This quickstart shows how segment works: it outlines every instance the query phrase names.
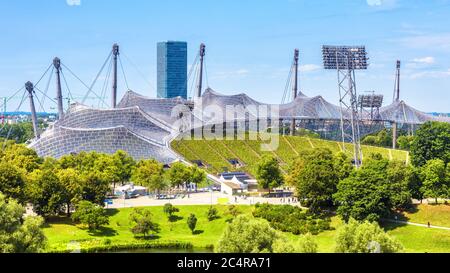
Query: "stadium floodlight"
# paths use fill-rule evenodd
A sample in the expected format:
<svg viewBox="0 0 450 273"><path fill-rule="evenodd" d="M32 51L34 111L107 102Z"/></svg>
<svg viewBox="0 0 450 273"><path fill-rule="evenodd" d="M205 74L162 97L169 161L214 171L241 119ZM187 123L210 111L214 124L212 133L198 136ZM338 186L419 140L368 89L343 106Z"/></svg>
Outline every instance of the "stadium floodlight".
<svg viewBox="0 0 450 273"><path fill-rule="evenodd" d="M383 103L384 97L383 95L360 95L358 99L358 104L363 108L381 108Z"/></svg>
<svg viewBox="0 0 450 273"><path fill-rule="evenodd" d="M367 54L366 50L364 46L323 46L322 48L324 64L325 69L332 70L340 70L344 69L351 70L366 70L368 67L368 61Z"/></svg>
<svg viewBox="0 0 450 273"><path fill-rule="evenodd" d="M372 121L376 120L380 118L380 109L383 105L384 97L383 95L376 95L374 91L367 91L373 94L367 95L360 95L358 98L358 104L360 109L361 115L361 117L365 116L367 117Z"/></svg>
<svg viewBox="0 0 450 273"><path fill-rule="evenodd" d="M324 68L328 70L338 70L338 81L341 111L341 131L343 143L350 142L354 144L354 163L358 168L362 162L363 157L361 147L360 138L360 119L358 111L358 104L355 77L355 70L366 70L368 67L368 58L365 46L334 46L324 45L322 49Z"/></svg>

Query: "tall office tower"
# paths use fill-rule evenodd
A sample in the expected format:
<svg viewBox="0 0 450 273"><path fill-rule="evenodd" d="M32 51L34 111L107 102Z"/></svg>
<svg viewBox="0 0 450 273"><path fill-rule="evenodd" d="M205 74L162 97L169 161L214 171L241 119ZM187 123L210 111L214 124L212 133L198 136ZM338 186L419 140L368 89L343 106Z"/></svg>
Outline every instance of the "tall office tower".
<svg viewBox="0 0 450 273"><path fill-rule="evenodd" d="M187 42L169 41L166 42L161 42L157 44L157 92L158 98L167 98L182 97L187 99Z"/></svg>

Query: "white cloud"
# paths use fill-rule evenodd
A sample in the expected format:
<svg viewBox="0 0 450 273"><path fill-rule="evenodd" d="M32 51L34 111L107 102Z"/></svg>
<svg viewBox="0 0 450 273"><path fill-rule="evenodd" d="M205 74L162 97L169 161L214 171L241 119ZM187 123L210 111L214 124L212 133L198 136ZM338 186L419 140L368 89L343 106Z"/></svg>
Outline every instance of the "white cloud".
<svg viewBox="0 0 450 273"><path fill-rule="evenodd" d="M435 58L430 56L430 57L417 58L413 59L413 62L423 64L434 64L435 62Z"/></svg>
<svg viewBox="0 0 450 273"><path fill-rule="evenodd" d="M450 77L450 69L445 70L447 71L427 71L415 73L410 75L409 77L412 79L435 78L433 79L437 79L446 78Z"/></svg>
<svg viewBox="0 0 450 273"><path fill-rule="evenodd" d="M80 6L81 4L81 0L66 0L67 5L72 6Z"/></svg>
<svg viewBox="0 0 450 273"><path fill-rule="evenodd" d="M382 4L382 0L367 0L367 4L370 6L381 6Z"/></svg>
<svg viewBox="0 0 450 273"><path fill-rule="evenodd" d="M371 7L377 8L388 9L395 8L397 5L397 0L366 0L367 4Z"/></svg>
<svg viewBox="0 0 450 273"><path fill-rule="evenodd" d="M450 51L450 33L441 33L439 34L421 35L406 37L399 40L400 44L406 47L413 48L421 49L425 49L429 50L430 49L437 50Z"/></svg>
<svg viewBox="0 0 450 273"><path fill-rule="evenodd" d="M213 74L211 78L214 79L224 79L240 77L246 77L250 72L249 70L245 69L236 69L238 70L231 71L227 71L217 72Z"/></svg>
<svg viewBox="0 0 450 273"><path fill-rule="evenodd" d="M299 69L302 72L311 72L316 71L321 69L321 66L313 64L304 64L306 65L301 65Z"/></svg>

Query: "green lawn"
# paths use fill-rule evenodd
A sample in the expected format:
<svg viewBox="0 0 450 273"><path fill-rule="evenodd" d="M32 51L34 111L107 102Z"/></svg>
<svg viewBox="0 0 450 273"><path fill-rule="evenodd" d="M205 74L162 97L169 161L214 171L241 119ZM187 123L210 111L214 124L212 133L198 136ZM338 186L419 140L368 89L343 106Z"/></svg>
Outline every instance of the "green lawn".
<svg viewBox="0 0 450 273"><path fill-rule="evenodd" d="M154 217L154 221L160 224L161 230L154 242L177 242L192 243L195 248L205 248L215 244L225 228L227 219L232 218L227 213L227 206L216 206L219 211L220 219L210 222L206 219L206 213L209 206L180 206L177 215L181 218L175 222L169 222L161 207L149 207L148 209L152 211ZM113 244L120 245L128 245L132 243L139 243L144 240L135 239L130 230L129 221L129 214L132 209L122 209L118 210L108 210L110 217L110 224L100 232L93 234L72 224L69 218L62 218L51 221L44 229L45 234L48 239L50 251L58 250L65 250L70 242L75 241L80 242L81 246L89 246L104 245L108 238ZM197 230L199 234L193 235L187 225L187 219L191 212L198 217ZM242 213L251 213L252 207L248 206L240 206L239 209Z"/></svg>
<svg viewBox="0 0 450 273"><path fill-rule="evenodd" d="M211 222L206 219L206 212L209 206L178 206L180 219L176 222L172 223L168 221L162 207L148 207L153 213L155 221L161 225L161 231L156 239L148 240L136 239L130 231L128 217L131 209L110 210L110 224L99 233L93 234L74 225L66 218L60 218L59 221L53 220L44 230L49 242L48 251L65 251L69 242L78 241L82 247L103 246L108 240L112 245L125 246L135 243L151 242L164 244L173 242L184 243L190 243L196 248L205 248L216 244L227 224L226 220L232 218L227 213L227 206L217 205L221 218ZM450 231L403 225L389 223L384 226L389 233L403 244L407 253L422 253L426 252L433 253L450 252ZM444 218L449 221L447 206L420 206L416 213L411 214L412 219L420 219L427 222L432 219ZM322 232L315 237L321 253L334 253L336 230ZM186 224L186 220L190 213L195 213L198 219L197 229L199 234L192 235ZM332 217L332 227L337 229L344 223L337 217ZM254 208L249 206L239 206L239 210L243 213L250 214ZM295 241L300 237L292 234L287 234L290 240Z"/></svg>
<svg viewBox="0 0 450 273"><path fill-rule="evenodd" d="M422 224L426 224L429 222L435 226L450 227L450 205L431 205L423 204L415 206L412 210L405 212L401 214L399 219L410 222Z"/></svg>

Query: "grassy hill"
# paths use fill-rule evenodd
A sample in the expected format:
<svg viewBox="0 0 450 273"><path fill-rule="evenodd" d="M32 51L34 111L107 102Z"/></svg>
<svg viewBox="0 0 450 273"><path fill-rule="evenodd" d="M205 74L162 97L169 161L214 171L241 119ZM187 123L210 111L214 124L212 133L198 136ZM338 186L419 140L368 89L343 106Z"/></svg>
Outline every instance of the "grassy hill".
<svg viewBox="0 0 450 273"><path fill-rule="evenodd" d="M264 152L260 149L263 141L259 140L228 140L188 140L184 139L180 140L176 140L171 143L173 149L190 161L201 160L203 163L208 165L208 170L212 173L220 173L226 168L229 170L236 170L228 161L230 159L237 159L246 165L239 170L247 171L252 174L255 166L264 153L270 153L276 156L280 160L283 171L287 171L290 164L300 151L318 148L328 148L334 153L344 151L342 143L312 138L287 136L280 136L278 149L273 152ZM409 157L408 152L377 147L367 146L362 146L363 153L366 157L372 153L381 153L385 158L405 161L409 161ZM346 144L346 151L351 157L352 144Z"/></svg>

